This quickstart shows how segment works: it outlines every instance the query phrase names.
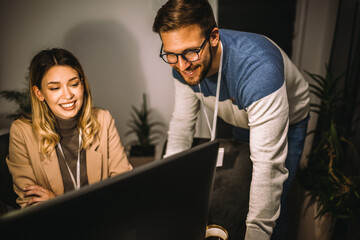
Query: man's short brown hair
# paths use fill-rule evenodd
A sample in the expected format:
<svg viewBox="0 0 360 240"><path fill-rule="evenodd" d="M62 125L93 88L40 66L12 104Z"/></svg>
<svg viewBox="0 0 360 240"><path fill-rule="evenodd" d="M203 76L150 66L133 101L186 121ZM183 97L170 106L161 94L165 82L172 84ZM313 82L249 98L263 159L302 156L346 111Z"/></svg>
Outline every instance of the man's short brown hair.
<svg viewBox="0 0 360 240"><path fill-rule="evenodd" d="M196 24L202 29L202 33L205 37L209 36L212 30L217 26L211 6L207 0L169 0L159 9L155 18L153 26L153 31L157 33L165 32L174 30L191 25Z"/></svg>

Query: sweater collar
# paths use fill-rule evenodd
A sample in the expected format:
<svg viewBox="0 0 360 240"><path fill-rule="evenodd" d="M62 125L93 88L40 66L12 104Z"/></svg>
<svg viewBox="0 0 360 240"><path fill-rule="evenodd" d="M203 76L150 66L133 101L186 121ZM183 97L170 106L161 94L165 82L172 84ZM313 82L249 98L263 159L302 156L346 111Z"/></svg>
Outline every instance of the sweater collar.
<svg viewBox="0 0 360 240"><path fill-rule="evenodd" d="M78 134L77 127L77 125L79 117L77 116L74 117L70 119L63 119L56 116L55 116L57 123L57 132L62 136L66 136L74 134Z"/></svg>

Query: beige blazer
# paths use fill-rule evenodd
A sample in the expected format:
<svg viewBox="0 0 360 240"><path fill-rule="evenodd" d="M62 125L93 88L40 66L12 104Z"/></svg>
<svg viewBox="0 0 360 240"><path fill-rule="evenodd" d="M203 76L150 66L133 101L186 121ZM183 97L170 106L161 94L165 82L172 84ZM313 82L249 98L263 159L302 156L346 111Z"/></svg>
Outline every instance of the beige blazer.
<svg viewBox="0 0 360 240"><path fill-rule="evenodd" d="M31 125L20 120L15 120L12 125L10 131L9 154L6 160L14 183L14 189L18 196L17 203L23 208L29 199L24 196L23 188L32 185L39 185L51 191L57 196L64 193L63 183L56 151L52 151L49 158L40 153L40 138ZM132 168L127 158L112 116L107 110L95 109L96 116L101 126L101 128L90 147L86 148L86 158L88 182L92 184L108 178L115 175L130 171Z"/></svg>

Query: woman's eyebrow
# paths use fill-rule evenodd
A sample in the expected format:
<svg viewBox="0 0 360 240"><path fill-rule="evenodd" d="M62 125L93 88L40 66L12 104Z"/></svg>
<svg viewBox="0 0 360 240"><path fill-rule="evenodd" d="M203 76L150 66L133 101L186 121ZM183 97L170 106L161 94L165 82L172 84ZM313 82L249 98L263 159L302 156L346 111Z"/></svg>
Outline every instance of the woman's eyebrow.
<svg viewBox="0 0 360 240"><path fill-rule="evenodd" d="M47 85L54 84L60 84L60 82L56 81L50 81L52 82L48 82ZM77 76L74 77L69 79L68 82L78 79L80 78Z"/></svg>
<svg viewBox="0 0 360 240"><path fill-rule="evenodd" d="M71 81L79 79L81 79L77 76L74 77L68 80L68 82Z"/></svg>

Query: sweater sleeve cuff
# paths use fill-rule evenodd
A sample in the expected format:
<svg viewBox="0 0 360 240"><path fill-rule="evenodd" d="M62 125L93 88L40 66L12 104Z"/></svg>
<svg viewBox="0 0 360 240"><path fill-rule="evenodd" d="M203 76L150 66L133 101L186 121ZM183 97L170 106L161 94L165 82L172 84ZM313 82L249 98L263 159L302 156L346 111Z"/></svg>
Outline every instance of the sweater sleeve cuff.
<svg viewBox="0 0 360 240"><path fill-rule="evenodd" d="M246 231L245 240L270 240L270 237L272 237L265 232L258 229L247 227Z"/></svg>

